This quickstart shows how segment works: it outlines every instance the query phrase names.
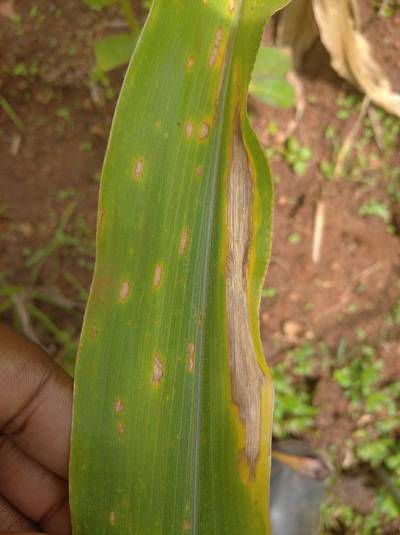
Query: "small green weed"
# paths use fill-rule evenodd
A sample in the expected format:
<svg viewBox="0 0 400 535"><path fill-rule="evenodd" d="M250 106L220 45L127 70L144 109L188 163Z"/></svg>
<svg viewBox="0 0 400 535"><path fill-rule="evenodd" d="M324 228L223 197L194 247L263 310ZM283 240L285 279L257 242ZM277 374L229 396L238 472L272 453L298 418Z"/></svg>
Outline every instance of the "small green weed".
<svg viewBox="0 0 400 535"><path fill-rule="evenodd" d="M392 17L399 13L400 13L400 6L397 0L374 0L373 5L374 3L374 8L378 15L385 18Z"/></svg>
<svg viewBox="0 0 400 535"><path fill-rule="evenodd" d="M326 160L322 159L320 163L320 170L326 179L331 180L335 177L335 166L333 162L331 161Z"/></svg>
<svg viewBox="0 0 400 535"><path fill-rule="evenodd" d="M31 18L35 18L39 15L40 9L39 11L39 6L35 5L32 5L29 12L29 17Z"/></svg>
<svg viewBox="0 0 400 535"><path fill-rule="evenodd" d="M309 165L312 158L312 150L306 146L302 146L298 140L294 137L289 137L287 141L283 150L282 154L284 158L290 166L296 175L301 176L305 175L307 171Z"/></svg>
<svg viewBox="0 0 400 535"><path fill-rule="evenodd" d="M364 216L373 216L381 218L385 223L389 223L391 218L391 213L389 207L386 203L379 201L375 199L371 199L362 205L359 210L359 215Z"/></svg>
<svg viewBox="0 0 400 535"><path fill-rule="evenodd" d="M393 308L392 315L393 322L397 325L400 325L400 301L398 301L394 306Z"/></svg>
<svg viewBox="0 0 400 535"><path fill-rule="evenodd" d="M328 499L322 506L321 511L322 526L321 527L321 535L329 535L333 533L344 533L348 535L378 535L382 533L383 518L382 515L382 510L378 505L377 509L368 515L361 514L355 511L350 507L341 503L337 498L333 496Z"/></svg>
<svg viewBox="0 0 400 535"><path fill-rule="evenodd" d="M388 473L393 484L398 487L400 483L400 459L397 436L400 428L398 420L398 408L400 401L400 383L387 383L382 375L383 363L374 347L364 344L360 349L348 355L346 364L334 370L333 376L350 402L350 408L349 413L354 421L355 429L348 446L352 449L355 464L362 462L369 464L373 473L379 475L383 472ZM377 495L376 508L388 521L394 520L400 513L400 504L396 500L389 486L381 486ZM373 515L365 519L373 525ZM376 533L371 530L364 533Z"/></svg>
<svg viewBox="0 0 400 535"><path fill-rule="evenodd" d="M56 110L56 116L65 120L65 121L69 121L71 116L71 111L69 108L65 107L61 107Z"/></svg>
<svg viewBox="0 0 400 535"><path fill-rule="evenodd" d="M275 405L273 431L275 438L286 438L292 435L298 435L312 429L317 410L312 404L312 397L307 387L307 378L311 377L315 363L313 358L315 351L313 347L307 344L295 350L286 354L285 361L273 367L272 371L276 397Z"/></svg>
<svg viewBox="0 0 400 535"><path fill-rule="evenodd" d="M95 10L100 10L107 6L111 5L111 4L115 3L116 0L83 0L83 2L91 8Z"/></svg>
<svg viewBox="0 0 400 535"><path fill-rule="evenodd" d="M21 36L23 34L22 23L22 16L19 14L15 14L10 17L11 23L12 21L14 28L15 33L16 31L17 36Z"/></svg>
<svg viewBox="0 0 400 535"><path fill-rule="evenodd" d="M89 152L92 150L93 146L91 141L89 140L85 140L80 143L79 148L82 152Z"/></svg>
<svg viewBox="0 0 400 535"><path fill-rule="evenodd" d="M267 287L262 290L261 296L265 298L269 298L271 299L277 296L277 289L274 287Z"/></svg>
<svg viewBox="0 0 400 535"><path fill-rule="evenodd" d="M337 98L336 103L339 108L336 114L336 117L341 120L347 120L353 113L359 109L360 99L359 95L351 94L343 97L341 96Z"/></svg>
<svg viewBox="0 0 400 535"><path fill-rule="evenodd" d="M291 233L290 233L288 237L288 242L292 245L296 245L300 243L301 241L301 236L299 233L295 232Z"/></svg>
<svg viewBox="0 0 400 535"><path fill-rule="evenodd" d="M399 430L398 415L398 408L400 401L400 384L387 382L383 376L383 363L376 349L365 343L351 350L347 350L343 340L335 353L323 343L317 348L309 343L286 353L285 360L272 369L276 395L274 419L274 437L279 438L309 435L314 432L318 409L312 405L313 391L313 382L316 366L321 365L330 370L331 375L341 388L349 401L349 414L354 423L354 431L347 443L352 459L350 468L357 469L361 466L370 466L371 478L376 478L374 508L370 514L360 514L342 503L336 493L336 482L341 470L340 465L329 486L327 497L322 509L322 534L335 533L344 533L372 535L380 533L380 527L395 520L400 513L400 508L396 496L396 490L400 485L400 455L397 443ZM400 303L393 308L391 317L400 321ZM366 333L360 332L360 338L365 339Z"/></svg>
<svg viewBox="0 0 400 535"><path fill-rule="evenodd" d="M0 94L0 106L15 126L17 128L23 132L24 126L21 120L15 111L6 99Z"/></svg>
<svg viewBox="0 0 400 535"><path fill-rule="evenodd" d="M393 202L400 205L400 166L396 166L390 168L386 174L388 182L387 191Z"/></svg>

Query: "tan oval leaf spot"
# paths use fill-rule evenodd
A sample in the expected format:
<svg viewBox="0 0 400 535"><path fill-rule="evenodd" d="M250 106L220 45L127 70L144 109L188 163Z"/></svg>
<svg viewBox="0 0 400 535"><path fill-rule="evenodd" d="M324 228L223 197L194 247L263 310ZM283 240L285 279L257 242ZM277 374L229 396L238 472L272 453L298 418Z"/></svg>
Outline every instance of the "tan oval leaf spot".
<svg viewBox="0 0 400 535"><path fill-rule="evenodd" d="M192 122L190 122L186 124L185 133L188 138L192 137L194 129L194 126Z"/></svg>
<svg viewBox="0 0 400 535"><path fill-rule="evenodd" d="M186 252L188 247L189 241L189 232L188 227L184 227L181 236L179 248L179 256L183 256Z"/></svg>
<svg viewBox="0 0 400 535"><path fill-rule="evenodd" d="M187 69L191 70L193 68L195 61L193 57L189 57L189 58L186 64Z"/></svg>
<svg viewBox="0 0 400 535"><path fill-rule="evenodd" d="M152 381L154 385L159 386L164 376L164 366L162 362L161 363L160 355L157 354L154 361L152 377Z"/></svg>
<svg viewBox="0 0 400 535"><path fill-rule="evenodd" d="M121 286L120 288L119 297L122 302L126 301L129 296L131 291L131 287L129 282L128 281L124 281Z"/></svg>
<svg viewBox="0 0 400 535"><path fill-rule="evenodd" d="M155 269L153 281L153 287L156 289L160 287L163 274L163 269L161 265L162 264L157 264Z"/></svg>
<svg viewBox="0 0 400 535"><path fill-rule="evenodd" d="M223 38L224 33L222 28L218 29L215 35L214 41L211 52L209 60L209 64L210 66L214 66L217 60L220 50Z"/></svg>
<svg viewBox="0 0 400 535"><path fill-rule="evenodd" d="M191 529L192 529L192 525L190 521L189 520L185 520L183 523L182 528L183 531L187 531Z"/></svg>
<svg viewBox="0 0 400 535"><path fill-rule="evenodd" d="M156 121L155 125L157 129L160 129L162 125L162 123L160 119Z"/></svg>
<svg viewBox="0 0 400 535"><path fill-rule="evenodd" d="M205 122L204 122L201 127L199 136L200 140L203 140L207 138L209 134L209 125Z"/></svg>
<svg viewBox="0 0 400 535"><path fill-rule="evenodd" d="M190 342L187 347L188 357L188 371L191 372L194 370L195 362L195 346L193 342Z"/></svg>
<svg viewBox="0 0 400 535"><path fill-rule="evenodd" d="M118 425L118 433L121 437L124 434L125 430L125 424L123 422L119 422Z"/></svg>
<svg viewBox="0 0 400 535"><path fill-rule="evenodd" d="M114 407L116 412L119 413L121 413L124 409L125 408L123 403L121 399L118 399L116 402Z"/></svg>
<svg viewBox="0 0 400 535"><path fill-rule="evenodd" d="M236 8L236 0L230 0L228 7L228 11L232 14L233 14Z"/></svg>
<svg viewBox="0 0 400 535"><path fill-rule="evenodd" d="M97 336L98 332L98 330L96 326L93 326L91 330L91 338L95 338Z"/></svg>
<svg viewBox="0 0 400 535"><path fill-rule="evenodd" d="M204 171L203 166L198 166L195 171L196 176L199 177L203 176Z"/></svg>
<svg viewBox="0 0 400 535"><path fill-rule="evenodd" d="M111 513L110 511L109 517L109 521L112 526L114 526L116 523L116 513L112 511Z"/></svg>
<svg viewBox="0 0 400 535"><path fill-rule="evenodd" d="M139 181L142 178L144 169L144 158L139 158L134 164L134 179L135 181Z"/></svg>

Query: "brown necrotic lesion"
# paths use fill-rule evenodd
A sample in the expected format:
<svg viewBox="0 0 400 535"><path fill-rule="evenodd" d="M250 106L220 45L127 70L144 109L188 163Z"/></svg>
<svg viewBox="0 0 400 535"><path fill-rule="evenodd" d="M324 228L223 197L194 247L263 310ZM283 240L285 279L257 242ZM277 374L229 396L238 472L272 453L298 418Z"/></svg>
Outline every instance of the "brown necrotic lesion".
<svg viewBox="0 0 400 535"><path fill-rule="evenodd" d="M120 301L123 302L127 300L131 292L131 285L129 281L123 281L120 287L119 294Z"/></svg>
<svg viewBox="0 0 400 535"><path fill-rule="evenodd" d="M158 386L160 385L162 380L164 376L164 366L161 360L161 356L158 354L156 354L154 360L152 374L152 381L153 385Z"/></svg>
<svg viewBox="0 0 400 535"><path fill-rule="evenodd" d="M227 280L226 291L232 389L233 402L238 406L240 418L245 428L246 435L245 452L245 458L250 470L250 474L254 475L260 449L261 433L261 399L263 384L265 380L264 374L257 361L256 353L250 325L248 294L248 252L251 239L251 210L253 187L249 163L238 126L234 132L232 163L228 181L228 207L227 211L228 235Z"/></svg>
<svg viewBox="0 0 400 535"><path fill-rule="evenodd" d="M135 181L139 181L142 179L143 175L145 162L143 157L139 158L140 159L135 160L133 168L133 177Z"/></svg>
<svg viewBox="0 0 400 535"><path fill-rule="evenodd" d="M188 371L191 372L194 370L195 362L195 346L193 342L190 342L187 347L188 359Z"/></svg>
<svg viewBox="0 0 400 535"><path fill-rule="evenodd" d="M163 268L161 264L157 264L155 268L153 279L153 287L154 289L158 289L161 285L163 274Z"/></svg>
<svg viewBox="0 0 400 535"><path fill-rule="evenodd" d="M216 64L221 48L224 34L224 30L222 28L218 28L215 34L214 41L212 46L210 55L209 59L209 63L210 67L214 66Z"/></svg>
<svg viewBox="0 0 400 535"><path fill-rule="evenodd" d="M189 241L189 230L187 226L185 226L182 231L180 240L179 249L179 256L183 256L186 252L188 247Z"/></svg>

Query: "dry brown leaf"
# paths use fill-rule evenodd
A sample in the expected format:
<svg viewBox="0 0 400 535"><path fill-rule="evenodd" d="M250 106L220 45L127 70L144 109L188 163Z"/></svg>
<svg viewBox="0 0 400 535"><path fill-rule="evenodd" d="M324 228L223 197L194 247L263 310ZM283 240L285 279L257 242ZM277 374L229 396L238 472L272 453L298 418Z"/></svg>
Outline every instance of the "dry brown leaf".
<svg viewBox="0 0 400 535"><path fill-rule="evenodd" d="M394 92L390 82L375 59L370 45L360 31L360 20L358 0L293 0L291 4L282 12L278 23L277 36L278 44L292 47L295 65L298 66L304 55L311 46L319 32L322 41L330 55L333 68L344 78L356 86L368 96L370 100L387 111L400 117L400 94Z"/></svg>
<svg viewBox="0 0 400 535"><path fill-rule="evenodd" d="M370 45L364 36L360 33L357 13L358 7L356 0L313 0L314 12L320 31L321 39L330 54L333 68L343 77L357 86L368 95L370 99L390 113L400 116L400 95L393 92L390 82L374 58Z"/></svg>

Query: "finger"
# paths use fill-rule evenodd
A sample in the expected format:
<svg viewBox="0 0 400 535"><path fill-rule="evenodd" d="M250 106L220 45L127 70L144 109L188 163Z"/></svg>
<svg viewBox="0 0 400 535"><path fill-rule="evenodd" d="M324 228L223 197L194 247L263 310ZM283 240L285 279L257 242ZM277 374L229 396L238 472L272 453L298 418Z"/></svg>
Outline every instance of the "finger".
<svg viewBox="0 0 400 535"><path fill-rule="evenodd" d="M31 519L45 530L58 535L69 535L71 530L70 525L68 506L68 491L67 482L39 464L27 455L8 439L2 439L0 443L0 494L11 504L26 517Z"/></svg>
<svg viewBox="0 0 400 535"><path fill-rule="evenodd" d="M0 496L0 531L1 535L3 535L3 530L9 531L10 530L14 532L18 531L27 530L33 530L36 526L30 521L26 518L9 503L4 497Z"/></svg>
<svg viewBox="0 0 400 535"><path fill-rule="evenodd" d="M67 478L72 404L72 380L40 347L0 324L0 428L2 432L12 437L15 443L37 461L62 477Z"/></svg>

